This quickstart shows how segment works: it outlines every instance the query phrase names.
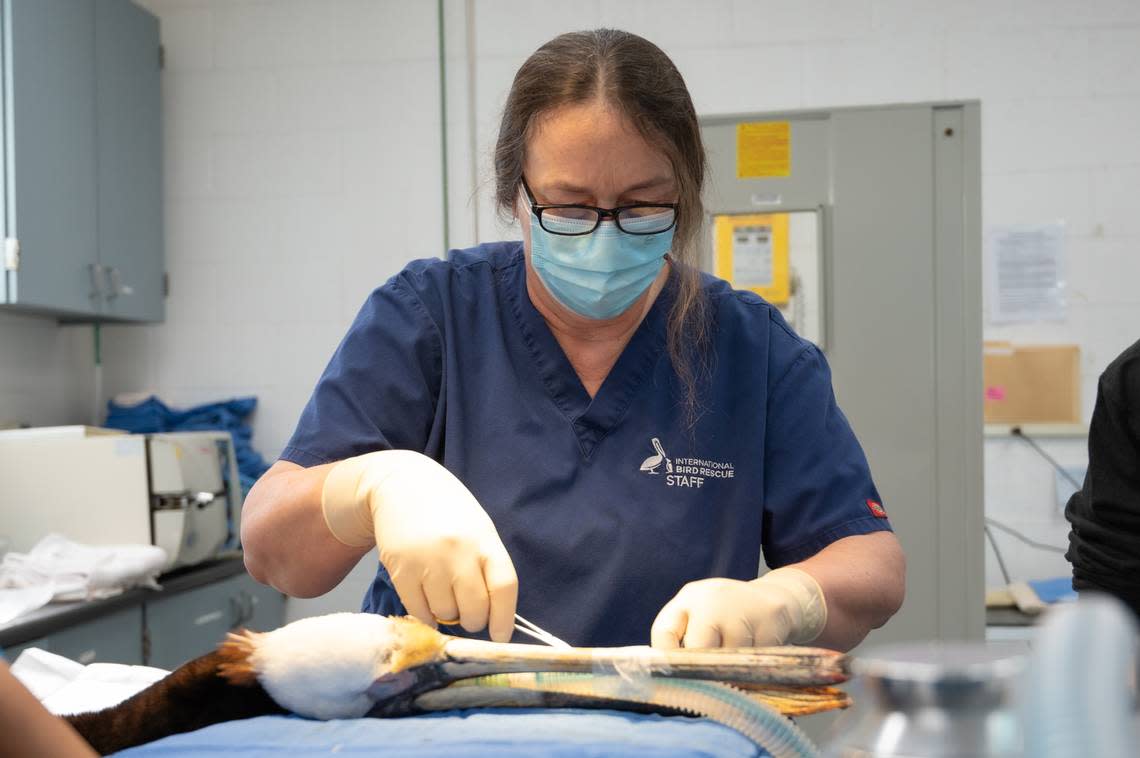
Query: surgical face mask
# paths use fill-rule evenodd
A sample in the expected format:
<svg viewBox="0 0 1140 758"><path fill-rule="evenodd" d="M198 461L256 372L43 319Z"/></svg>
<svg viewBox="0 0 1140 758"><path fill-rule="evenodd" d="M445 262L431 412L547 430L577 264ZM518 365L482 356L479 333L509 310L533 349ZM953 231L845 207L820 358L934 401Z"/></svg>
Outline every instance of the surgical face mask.
<svg viewBox="0 0 1140 758"><path fill-rule="evenodd" d="M530 213L531 245L531 262L544 285L559 302L582 316L594 319L612 318L628 309L648 288L661 270L673 239L674 229L655 234L640 235L623 232L612 222L603 222L593 233L574 236L554 234L543 229L535 215ZM639 227L653 227L655 220L649 218L622 222L626 228L636 232Z"/></svg>

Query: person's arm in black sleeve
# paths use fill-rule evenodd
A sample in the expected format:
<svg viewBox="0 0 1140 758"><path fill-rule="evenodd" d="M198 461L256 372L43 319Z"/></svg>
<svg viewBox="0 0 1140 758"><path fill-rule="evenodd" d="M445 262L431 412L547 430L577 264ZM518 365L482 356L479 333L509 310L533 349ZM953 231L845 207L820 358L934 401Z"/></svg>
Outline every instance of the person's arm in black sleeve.
<svg viewBox="0 0 1140 758"><path fill-rule="evenodd" d="M1066 557L1073 566L1073 588L1079 591L1095 590L1117 595L1140 616L1140 341L1112 362L1101 377L1089 433L1089 464L1083 488L1070 498L1064 514L1071 524L1070 545Z"/></svg>

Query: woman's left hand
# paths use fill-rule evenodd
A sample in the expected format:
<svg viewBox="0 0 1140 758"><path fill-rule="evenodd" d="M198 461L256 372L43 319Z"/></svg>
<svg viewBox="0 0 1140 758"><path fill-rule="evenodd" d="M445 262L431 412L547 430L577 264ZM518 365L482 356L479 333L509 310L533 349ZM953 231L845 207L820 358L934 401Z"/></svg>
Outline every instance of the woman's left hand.
<svg viewBox="0 0 1140 758"><path fill-rule="evenodd" d="M787 567L770 572L757 580L745 581L722 578L705 579L687 584L660 611L651 629L652 646L659 648L761 647L789 643L803 644L814 640L826 625L827 609L822 590L813 577L799 569Z"/></svg>

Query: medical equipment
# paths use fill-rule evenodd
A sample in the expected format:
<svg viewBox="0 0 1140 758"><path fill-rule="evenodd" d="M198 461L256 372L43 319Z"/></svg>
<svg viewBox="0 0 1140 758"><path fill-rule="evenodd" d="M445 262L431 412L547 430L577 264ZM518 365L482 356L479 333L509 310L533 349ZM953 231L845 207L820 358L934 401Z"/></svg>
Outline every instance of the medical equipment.
<svg viewBox="0 0 1140 758"><path fill-rule="evenodd" d="M46 534L57 532L76 542L90 545L153 544L165 549L168 559L165 569L194 564L217 556L237 533L241 502L240 480L232 441L228 432L205 431L131 435L112 430L79 427L61 427L0 432L0 500L5 516L0 526L14 551L27 552Z"/></svg>
<svg viewBox="0 0 1140 758"><path fill-rule="evenodd" d="M856 707L825 755L832 758L988 756L1050 758L1081 755L1114 758L1133 756L1140 737L1136 712L1137 625L1122 604L1112 598L1092 596L1053 608L1040 627L1031 651L1012 645L918 643L881 648L857 659L852 667L858 676L855 691Z"/></svg>
<svg viewBox="0 0 1140 758"><path fill-rule="evenodd" d="M516 630L541 642L554 648L567 649L573 647L564 641L527 620L520 615L516 613L515 618L516 622L514 626Z"/></svg>
<svg viewBox="0 0 1140 758"><path fill-rule="evenodd" d="M417 707L430 711L462 708L507 706L570 707L579 706L620 708L629 704L638 704L706 718L736 729L776 758L816 758L818 750L797 726L776 709L757 698L752 698L733 686L719 682L657 677L642 691L633 690L619 677L569 673L515 673L465 679L443 689L425 693L416 699Z"/></svg>

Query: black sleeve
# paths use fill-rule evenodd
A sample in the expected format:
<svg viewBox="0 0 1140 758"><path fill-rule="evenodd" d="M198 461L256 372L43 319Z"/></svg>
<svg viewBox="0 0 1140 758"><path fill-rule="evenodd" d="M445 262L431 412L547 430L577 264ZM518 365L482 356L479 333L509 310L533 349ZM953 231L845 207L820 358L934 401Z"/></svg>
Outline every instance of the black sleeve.
<svg viewBox="0 0 1140 758"><path fill-rule="evenodd" d="M1097 590L1117 595L1140 616L1140 342L1137 342L1113 362L1101 376L1089 432L1089 464L1083 488L1072 496L1066 507L1065 514L1071 525L1069 549L1065 556L1073 566L1073 587L1077 590Z"/></svg>

